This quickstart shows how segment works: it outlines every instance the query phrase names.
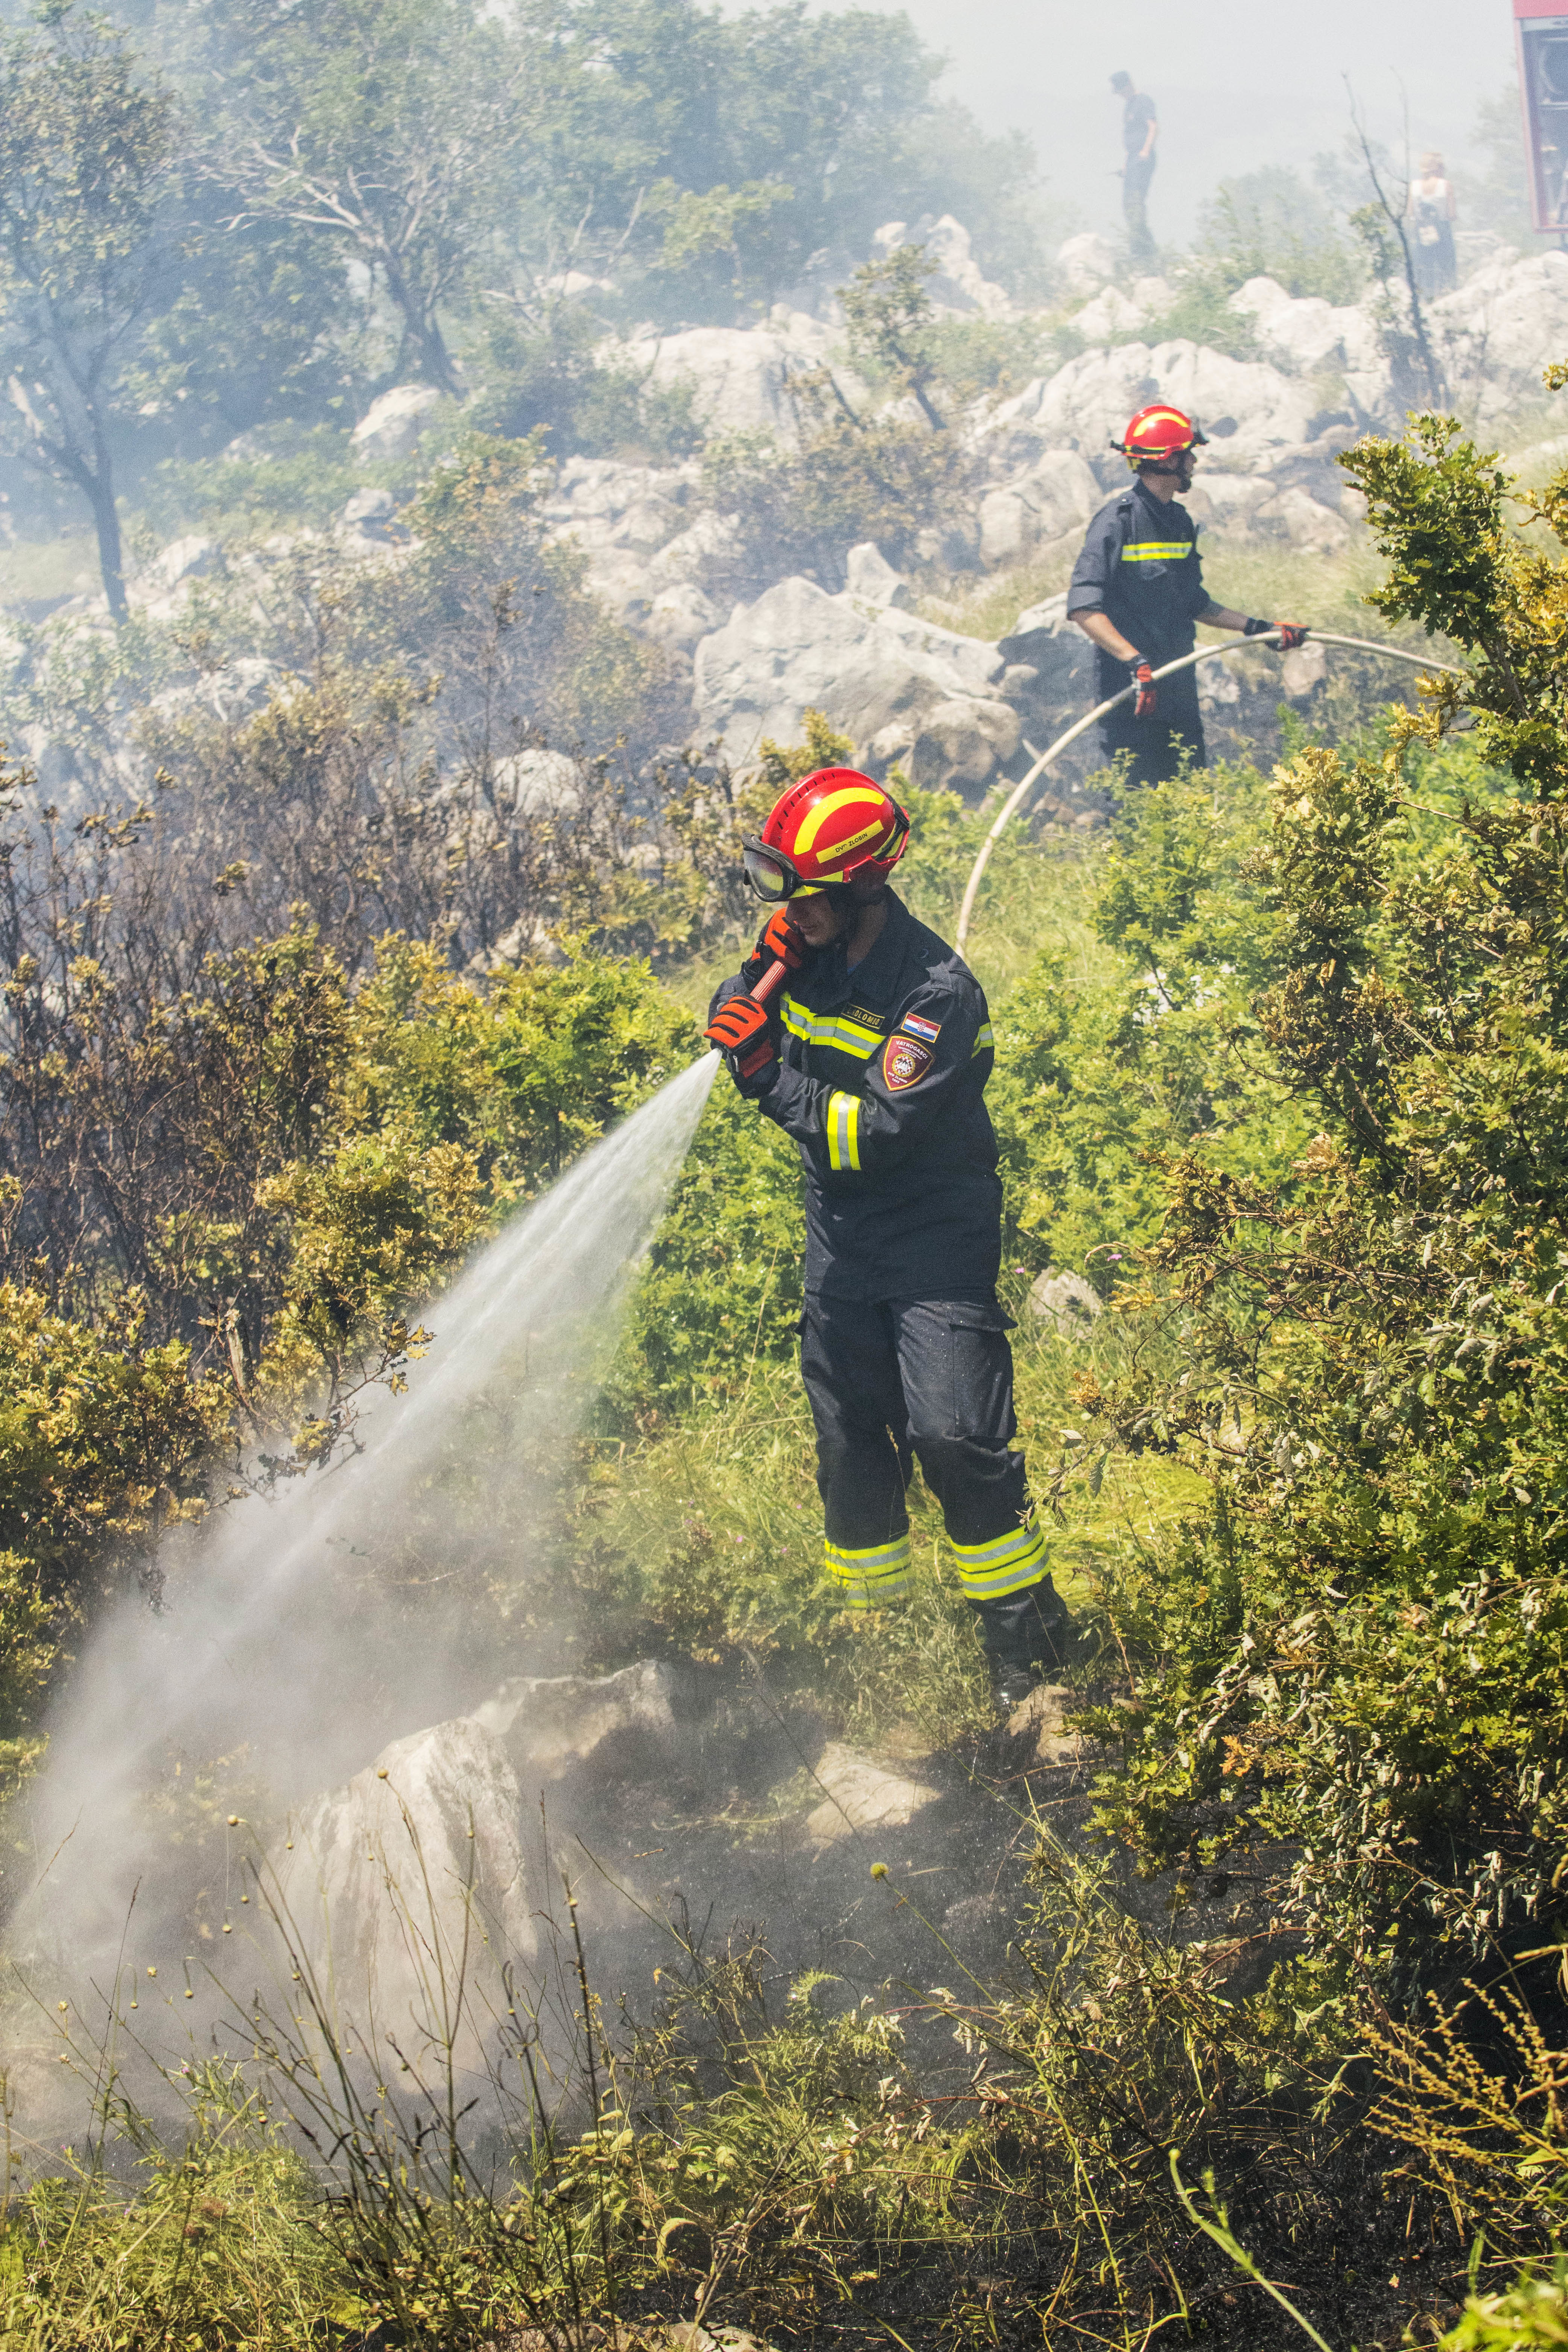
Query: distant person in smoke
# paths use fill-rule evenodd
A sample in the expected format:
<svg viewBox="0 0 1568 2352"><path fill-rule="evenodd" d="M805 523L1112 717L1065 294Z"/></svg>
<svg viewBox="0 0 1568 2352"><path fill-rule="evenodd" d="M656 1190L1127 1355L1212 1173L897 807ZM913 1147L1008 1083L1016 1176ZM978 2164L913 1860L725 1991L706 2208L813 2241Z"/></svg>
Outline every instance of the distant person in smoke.
<svg viewBox="0 0 1568 2352"><path fill-rule="evenodd" d="M1159 124L1155 102L1148 94L1138 91L1130 74L1121 69L1111 77L1110 87L1123 103L1123 206L1131 260L1136 267L1152 270L1157 264L1157 251L1147 223L1147 194L1155 167Z"/></svg>
<svg viewBox="0 0 1568 2352"><path fill-rule="evenodd" d="M1419 175L1410 183L1406 209L1407 230L1417 288L1422 296L1432 297L1452 290L1457 282L1457 260L1454 233L1457 207L1454 188L1447 176L1442 154L1429 150L1421 159Z"/></svg>

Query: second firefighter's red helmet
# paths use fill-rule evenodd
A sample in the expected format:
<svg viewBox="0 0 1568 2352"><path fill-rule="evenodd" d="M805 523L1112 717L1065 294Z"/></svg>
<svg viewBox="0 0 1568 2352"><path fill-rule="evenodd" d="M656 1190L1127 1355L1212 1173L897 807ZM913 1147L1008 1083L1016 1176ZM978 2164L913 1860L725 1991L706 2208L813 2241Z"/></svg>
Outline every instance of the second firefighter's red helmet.
<svg viewBox="0 0 1568 2352"><path fill-rule="evenodd" d="M1133 470L1145 464L1166 465L1176 457L1197 446L1206 446L1206 437L1191 416L1168 404L1157 403L1144 407L1130 420L1123 440L1111 442L1111 446L1123 453Z"/></svg>
<svg viewBox="0 0 1568 2352"><path fill-rule="evenodd" d="M745 873L754 893L763 900L781 901L801 891L844 883L861 874L886 874L904 853L910 827L908 816L875 780L854 769L835 767L819 770L790 786L775 803L759 837L748 837L743 844Z"/></svg>

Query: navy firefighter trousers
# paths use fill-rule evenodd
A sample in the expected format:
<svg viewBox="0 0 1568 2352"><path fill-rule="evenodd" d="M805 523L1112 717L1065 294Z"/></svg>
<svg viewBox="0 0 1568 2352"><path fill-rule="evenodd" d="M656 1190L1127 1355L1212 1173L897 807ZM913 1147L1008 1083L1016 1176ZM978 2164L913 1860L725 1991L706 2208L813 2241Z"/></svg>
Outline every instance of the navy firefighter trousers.
<svg viewBox="0 0 1568 2352"><path fill-rule="evenodd" d="M908 1589L910 1556L906 1493L915 1457L942 1510L965 1596L975 1607L983 1649L998 1664L1053 1666L1065 1612L1045 1568L1045 1543L1026 1483L1024 1455L1016 1450L1009 1320L990 1294L867 1301L811 1292L802 1321L802 1372L815 1420L828 1569L851 1607L880 1607Z"/></svg>

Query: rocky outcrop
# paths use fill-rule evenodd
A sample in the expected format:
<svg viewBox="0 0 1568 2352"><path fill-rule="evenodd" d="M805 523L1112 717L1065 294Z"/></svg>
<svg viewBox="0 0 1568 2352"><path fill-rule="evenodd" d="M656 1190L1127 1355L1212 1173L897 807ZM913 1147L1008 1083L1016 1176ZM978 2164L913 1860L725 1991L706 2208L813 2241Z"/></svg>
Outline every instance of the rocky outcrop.
<svg viewBox="0 0 1568 2352"><path fill-rule="evenodd" d="M1050 1326L1059 1336L1079 1339L1087 1337L1103 1310L1103 1300L1084 1277L1069 1270L1046 1269L1033 1281L1026 1302L1031 1315Z"/></svg>
<svg viewBox="0 0 1568 2352"><path fill-rule="evenodd" d="M509 2003L502 1973L508 1963L532 1954L537 1937L525 1886L518 1777L500 1740L474 1718L461 1717L395 1741L343 1788L322 1794L304 1808L270 1859L275 1904L297 1967L310 1979L312 1997L384 2064L395 2050L414 2060L448 2043L460 2071L475 2067Z"/></svg>
<svg viewBox="0 0 1568 2352"><path fill-rule="evenodd" d="M667 390L685 388L689 394L692 414L712 436L765 432L786 443L795 436L796 418L789 390L790 380L822 365L837 338L817 319L778 306L763 326L750 329L706 327L603 343L595 351L599 363L628 373L643 384Z"/></svg>
<svg viewBox="0 0 1568 2352"><path fill-rule="evenodd" d="M395 386L376 398L353 430L350 440L356 457L363 463L391 461L409 456L416 447L442 395L431 386L419 383Z"/></svg>
<svg viewBox="0 0 1568 2352"><path fill-rule="evenodd" d="M942 316L1006 319L1017 315L1015 304L1003 288L986 278L973 257L969 231L949 213L940 216L923 215L911 224L891 220L874 232L871 242L873 258L882 258L906 244L919 245L938 267L924 283L934 310Z"/></svg>
<svg viewBox="0 0 1568 2352"><path fill-rule="evenodd" d="M816 709L851 739L858 757L879 772L911 752L929 724L953 725L958 704L989 746L988 763L974 748L966 783L975 788L994 771L1009 734L1016 745L1016 717L997 690L1005 665L995 646L846 593L833 595L798 576L780 583L750 606L737 606L725 626L700 641L694 660L694 700L703 732L721 740L732 762L751 761L763 740L798 740L806 709Z"/></svg>
<svg viewBox="0 0 1568 2352"><path fill-rule="evenodd" d="M657 1752L674 1736L673 1682L668 1668L646 1659L608 1677L522 1677L507 1682L475 1711L473 1721L501 1743L516 1769L530 1786L556 1779L594 1758L602 1767L621 1769Z"/></svg>
<svg viewBox="0 0 1568 2352"><path fill-rule="evenodd" d="M989 569L1017 563L1064 538L1077 538L1102 501L1103 493L1084 458L1072 449L1052 449L1026 462L1022 469L983 497L979 509L981 562Z"/></svg>
<svg viewBox="0 0 1568 2352"><path fill-rule="evenodd" d="M814 1767L813 1779L823 1792L821 1801L805 1817L804 1837L816 1847L824 1851L871 1832L905 1828L922 1811L939 1801L940 1791L924 1780L917 1780L837 1741L827 1744Z"/></svg>

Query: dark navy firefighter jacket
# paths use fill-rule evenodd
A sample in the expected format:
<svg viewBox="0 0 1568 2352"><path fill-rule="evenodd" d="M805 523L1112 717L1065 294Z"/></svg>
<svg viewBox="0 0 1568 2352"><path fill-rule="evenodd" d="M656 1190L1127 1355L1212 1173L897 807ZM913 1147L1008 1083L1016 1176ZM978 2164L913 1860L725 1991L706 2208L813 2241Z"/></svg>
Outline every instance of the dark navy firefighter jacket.
<svg viewBox="0 0 1568 2352"><path fill-rule="evenodd" d="M1068 587L1067 614L1102 609L1115 626L1156 669L1194 649L1196 619L1210 600L1203 582L1195 524L1181 502L1162 503L1139 478L1106 504L1091 520ZM1127 665L1097 646L1097 666L1100 700L1118 693L1131 682Z"/></svg>
<svg viewBox="0 0 1568 2352"><path fill-rule="evenodd" d="M889 919L866 958L849 973L842 940L814 952L784 982L776 998L782 1066L758 1108L795 1140L806 1179L806 1291L866 1301L992 1293L999 1271L1001 1192L996 1139L983 1097L994 1063L992 1028L983 991L961 958L889 892ZM761 966L750 964L714 997L715 1007L760 975Z"/></svg>

